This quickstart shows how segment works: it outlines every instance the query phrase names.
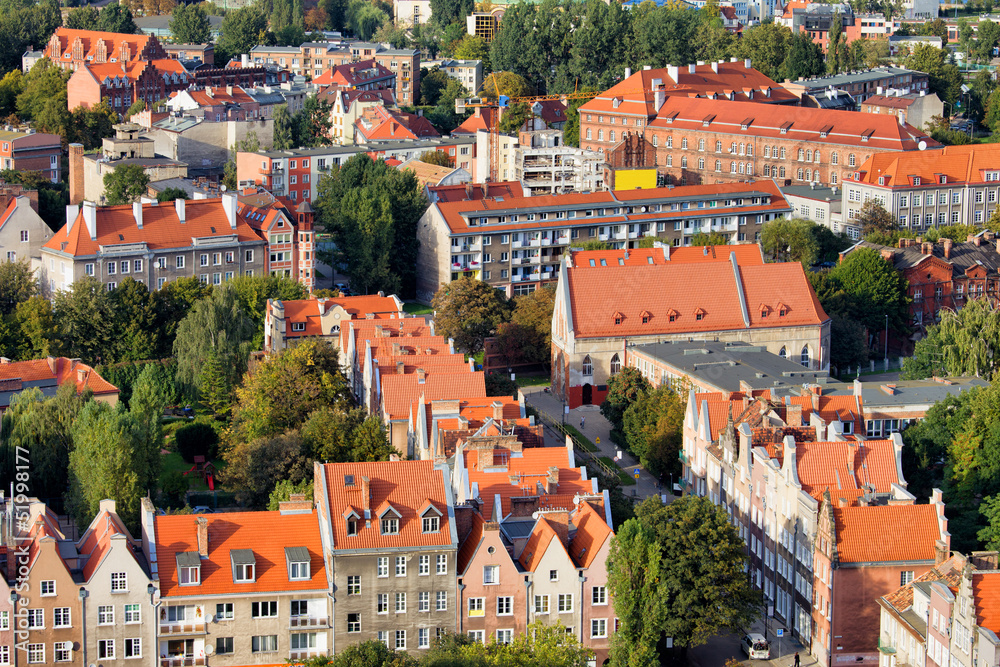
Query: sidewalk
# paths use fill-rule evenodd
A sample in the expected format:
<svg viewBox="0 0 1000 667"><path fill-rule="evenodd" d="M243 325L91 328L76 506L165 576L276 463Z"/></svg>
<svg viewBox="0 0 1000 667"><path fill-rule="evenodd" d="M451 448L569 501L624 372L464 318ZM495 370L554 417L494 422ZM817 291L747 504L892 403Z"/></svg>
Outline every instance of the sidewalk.
<svg viewBox="0 0 1000 667"><path fill-rule="evenodd" d="M617 452L617 446L610 440L611 424L601 415L597 406L583 406L569 411L565 416L566 423L573 426L598 447L599 451L592 454L596 457L607 457L613 460ZM663 493L667 493L667 502L673 501L673 497L667 488L668 482L660 488L657 480L640 465L636 458L623 450L623 459L617 462L620 468L635 478L634 471L639 469L639 476L634 486L621 486L624 494L641 500L651 496L659 496ZM554 421L561 421L560 414L563 409L563 403L557 396L544 392L545 387L537 386L523 388L527 404L539 411L547 414ZM563 436L547 428L546 441L551 437L560 442ZM580 426L580 418L584 419L584 428Z"/></svg>

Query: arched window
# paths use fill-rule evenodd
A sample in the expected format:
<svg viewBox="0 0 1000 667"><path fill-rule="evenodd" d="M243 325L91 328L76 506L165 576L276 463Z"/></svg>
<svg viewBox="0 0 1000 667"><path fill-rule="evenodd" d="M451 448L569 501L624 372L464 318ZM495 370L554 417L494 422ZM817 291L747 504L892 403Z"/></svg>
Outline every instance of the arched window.
<svg viewBox="0 0 1000 667"><path fill-rule="evenodd" d="M667 136L666 141L666 145L669 149L673 147L673 141L672 134L671 136Z"/></svg>
<svg viewBox="0 0 1000 667"><path fill-rule="evenodd" d="M779 357L783 359L787 358L786 348L782 347L779 352ZM590 357L586 358L589 359L589 358Z"/></svg>
<svg viewBox="0 0 1000 667"><path fill-rule="evenodd" d="M613 376L620 372L621 368L621 362L618 354L616 353L612 358L610 364L610 374Z"/></svg>
<svg viewBox="0 0 1000 667"><path fill-rule="evenodd" d="M803 178L803 171L800 167L796 172L796 176L797 180L802 180Z"/></svg>
<svg viewBox="0 0 1000 667"><path fill-rule="evenodd" d="M835 165L839 164L839 156L838 154L835 150L831 155L831 164Z"/></svg>
<svg viewBox="0 0 1000 667"><path fill-rule="evenodd" d="M682 138L682 144L681 148L683 149L687 149L688 147L688 140L686 137Z"/></svg>
<svg viewBox="0 0 1000 667"><path fill-rule="evenodd" d="M797 160L801 162L804 158L804 150L800 148L797 152Z"/></svg>
<svg viewBox="0 0 1000 667"><path fill-rule="evenodd" d="M603 129L599 129L598 134L598 141L603 141L604 139L604 133Z"/></svg>
<svg viewBox="0 0 1000 667"><path fill-rule="evenodd" d="M739 166L739 173L744 174L745 172L745 168L744 163L740 163Z"/></svg>
<svg viewBox="0 0 1000 667"><path fill-rule="evenodd" d="M784 178L786 174L785 166L781 166L779 170L779 178Z"/></svg>
<svg viewBox="0 0 1000 667"><path fill-rule="evenodd" d="M805 180L811 182L812 180L812 174L811 170L807 169L805 172Z"/></svg>
<svg viewBox="0 0 1000 667"><path fill-rule="evenodd" d="M587 128L586 135L586 139L591 141L592 137L592 130L591 128ZM655 135L654 137L654 146L655 144Z"/></svg>
<svg viewBox="0 0 1000 667"><path fill-rule="evenodd" d="M783 147L780 148L780 152L779 156L781 160L786 158L786 149Z"/></svg>
<svg viewBox="0 0 1000 667"><path fill-rule="evenodd" d="M800 356L800 363L804 366L809 367L810 363L810 352L808 346L803 346Z"/></svg>
<svg viewBox="0 0 1000 667"><path fill-rule="evenodd" d="M658 135L655 135L654 133L653 138L653 142L652 142L654 147L658 147Z"/></svg>
<svg viewBox="0 0 1000 667"><path fill-rule="evenodd" d="M812 159L812 151L810 150L806 150L806 161L811 163Z"/></svg>
<svg viewBox="0 0 1000 667"><path fill-rule="evenodd" d="M722 150L722 142L720 141L716 141L716 147L715 151L717 152L721 152Z"/></svg>
<svg viewBox="0 0 1000 667"><path fill-rule="evenodd" d="M851 168L856 166L856 157L853 153L848 155L848 164Z"/></svg>
<svg viewBox="0 0 1000 667"><path fill-rule="evenodd" d="M816 163L820 163L821 161L820 151L816 150L814 153L814 162Z"/></svg>
<svg viewBox="0 0 1000 667"><path fill-rule="evenodd" d="M688 161L686 156L682 156L681 163L681 167L683 168L687 168L688 166Z"/></svg>
<svg viewBox="0 0 1000 667"><path fill-rule="evenodd" d="M771 155L771 153L770 146L765 146L764 149L764 157L768 159Z"/></svg>
<svg viewBox="0 0 1000 667"><path fill-rule="evenodd" d="M722 168L722 164L721 160L716 160L715 163L715 171L717 172L721 172Z"/></svg>
<svg viewBox="0 0 1000 667"><path fill-rule="evenodd" d="M589 355L586 355L583 360L582 367L582 371L584 376L593 376L593 366L591 358Z"/></svg>

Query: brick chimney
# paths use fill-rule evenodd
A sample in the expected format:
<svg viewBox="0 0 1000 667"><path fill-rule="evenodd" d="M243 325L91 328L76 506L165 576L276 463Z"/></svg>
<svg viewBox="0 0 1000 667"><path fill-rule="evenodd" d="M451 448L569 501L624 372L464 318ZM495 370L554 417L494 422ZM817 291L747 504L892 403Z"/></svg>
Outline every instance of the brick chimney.
<svg viewBox="0 0 1000 667"><path fill-rule="evenodd" d="M306 499L306 494L291 494L289 500L279 502L279 510L280 514L299 514L310 513L312 509L312 502Z"/></svg>
<svg viewBox="0 0 1000 667"><path fill-rule="evenodd" d="M424 384L426 379L426 371L422 368L418 368L416 372L418 384Z"/></svg>
<svg viewBox="0 0 1000 667"><path fill-rule="evenodd" d="M80 143L72 143L68 145L69 165L70 195L69 203L73 205L81 203L84 198L84 146Z"/></svg>
<svg viewBox="0 0 1000 667"><path fill-rule="evenodd" d="M548 473L545 482L545 492L548 494L555 493L557 489L559 474L559 468L556 466L552 466L548 468Z"/></svg>
<svg viewBox="0 0 1000 667"><path fill-rule="evenodd" d="M405 365L403 361L398 361L396 364L396 374L400 375L404 374L404 371Z"/></svg>
<svg viewBox="0 0 1000 667"><path fill-rule="evenodd" d="M564 546L568 548L569 538L569 515L568 511L563 510L561 511L555 511L545 512L543 515L553 528Z"/></svg>
<svg viewBox="0 0 1000 667"><path fill-rule="evenodd" d="M943 241L943 250L945 259L950 259L952 249L953 245L953 241L946 237Z"/></svg>
<svg viewBox="0 0 1000 667"><path fill-rule="evenodd" d="M209 541L208 526L207 518L203 516L199 516L196 520L197 532L197 543L199 556L203 558L208 558Z"/></svg>
<svg viewBox="0 0 1000 667"><path fill-rule="evenodd" d="M492 410L492 415L493 419L498 421L503 419L503 403L499 401L495 401L491 404Z"/></svg>
<svg viewBox="0 0 1000 667"><path fill-rule="evenodd" d="M473 516L475 512L475 507L471 505L462 505L454 507L455 522L456 530L459 543L463 542L470 532L472 528Z"/></svg>
<svg viewBox="0 0 1000 667"><path fill-rule="evenodd" d="M795 404L786 406L786 416L785 421L787 426L792 427L799 427L803 426L803 413L802 406L797 404Z"/></svg>
<svg viewBox="0 0 1000 667"><path fill-rule="evenodd" d="M1000 238L998 238L996 242L996 248L999 255L1000 253Z"/></svg>
<svg viewBox="0 0 1000 667"><path fill-rule="evenodd" d="M921 254L926 255L933 255L933 250L934 244L928 242L924 242L921 247Z"/></svg>
<svg viewBox="0 0 1000 667"><path fill-rule="evenodd" d="M49 355L46 359L47 364L52 374L57 374L57 359Z"/></svg>
<svg viewBox="0 0 1000 667"><path fill-rule="evenodd" d="M883 259L891 263L893 259L893 251L890 249L881 249L881 255Z"/></svg>
<svg viewBox="0 0 1000 667"><path fill-rule="evenodd" d="M966 242L969 243L973 243L976 235L970 234L968 236L967 234L967 238Z"/></svg>

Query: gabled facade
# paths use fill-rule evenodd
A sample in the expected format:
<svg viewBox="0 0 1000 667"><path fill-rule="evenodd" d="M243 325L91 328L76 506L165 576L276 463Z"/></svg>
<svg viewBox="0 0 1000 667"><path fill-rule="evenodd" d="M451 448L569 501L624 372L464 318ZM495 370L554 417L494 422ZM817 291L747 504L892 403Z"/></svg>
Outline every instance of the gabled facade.
<svg viewBox="0 0 1000 667"><path fill-rule="evenodd" d="M0 163L3 169L22 171L38 171L46 179L53 183L60 183L60 158L62 154L61 138L57 135L38 133L33 130L16 130L9 126L0 132Z"/></svg>
<svg viewBox="0 0 1000 667"><path fill-rule="evenodd" d="M92 392L94 400L108 403L113 406L118 403L119 389L105 380L91 367L77 360L64 357L48 357L44 359L14 362L7 359L0 359L0 412L7 409L17 394L26 389L38 388L44 397L52 397L57 393L58 387L65 383L75 383L78 395L88 391Z"/></svg>
<svg viewBox="0 0 1000 667"><path fill-rule="evenodd" d="M363 319L404 319L402 303L396 295L387 296L380 295L374 296L354 296L285 301L268 299L265 313L265 333L264 348L266 352L283 350L301 340L319 337L339 345L341 337L341 330L348 321Z"/></svg>
<svg viewBox="0 0 1000 667"><path fill-rule="evenodd" d="M0 261L10 261L27 260L36 271L40 268L41 258L41 248L52 235L52 231L32 206L31 200L26 196L11 197L0 215L0 246L5 254L0 257Z"/></svg>

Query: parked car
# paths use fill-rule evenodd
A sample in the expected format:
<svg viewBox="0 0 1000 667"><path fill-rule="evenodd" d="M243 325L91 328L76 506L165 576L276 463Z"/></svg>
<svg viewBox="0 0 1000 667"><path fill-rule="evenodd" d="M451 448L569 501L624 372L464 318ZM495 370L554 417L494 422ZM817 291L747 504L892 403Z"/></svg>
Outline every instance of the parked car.
<svg viewBox="0 0 1000 667"><path fill-rule="evenodd" d="M207 506L196 506L192 508L192 514L203 514L214 513L213 509Z"/></svg>
<svg viewBox="0 0 1000 667"><path fill-rule="evenodd" d="M750 659L755 659L766 660L770 659L770 650L769 645L765 638L759 633L748 633L743 638L741 643L743 650L747 654Z"/></svg>

